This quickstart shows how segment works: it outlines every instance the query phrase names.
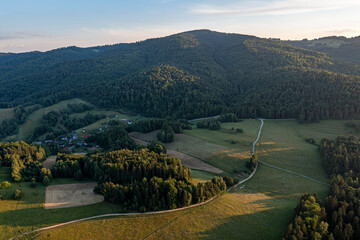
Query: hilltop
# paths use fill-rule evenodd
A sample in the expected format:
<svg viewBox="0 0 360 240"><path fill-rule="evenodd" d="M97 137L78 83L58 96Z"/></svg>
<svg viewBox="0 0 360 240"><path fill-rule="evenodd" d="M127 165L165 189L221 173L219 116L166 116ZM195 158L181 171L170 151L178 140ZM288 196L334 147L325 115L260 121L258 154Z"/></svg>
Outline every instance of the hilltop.
<svg viewBox="0 0 360 240"><path fill-rule="evenodd" d="M198 30L176 34L166 37L147 40L135 43L86 48L68 47L45 52L33 52L0 56L0 108L38 104L49 106L63 100L77 97L85 100L101 108L120 108L130 110L147 116L156 117L194 118L219 114L226 112L234 112L240 117L297 118L301 120L314 121L331 118L336 119L356 118L360 115L359 95L360 72L357 63L348 63L339 58L320 52L302 48L277 40L265 39L247 35L220 33L207 30Z"/></svg>

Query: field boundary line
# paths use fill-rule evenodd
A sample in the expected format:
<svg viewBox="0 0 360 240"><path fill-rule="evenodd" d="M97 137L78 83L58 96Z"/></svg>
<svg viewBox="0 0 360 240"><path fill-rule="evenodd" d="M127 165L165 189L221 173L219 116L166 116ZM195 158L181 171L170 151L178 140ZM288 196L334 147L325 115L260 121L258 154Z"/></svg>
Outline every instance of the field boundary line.
<svg viewBox="0 0 360 240"><path fill-rule="evenodd" d="M261 163L272 168L287 172L301 177L305 178L314 182L328 186L330 186L330 184L328 183L322 182L318 180L312 178L296 172L282 168L269 164L260 160L257 160Z"/></svg>

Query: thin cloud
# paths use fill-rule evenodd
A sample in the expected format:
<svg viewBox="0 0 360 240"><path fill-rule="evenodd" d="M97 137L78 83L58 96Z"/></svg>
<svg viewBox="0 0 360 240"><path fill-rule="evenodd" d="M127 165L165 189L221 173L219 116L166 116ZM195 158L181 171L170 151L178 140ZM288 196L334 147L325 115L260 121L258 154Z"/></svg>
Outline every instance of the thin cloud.
<svg viewBox="0 0 360 240"><path fill-rule="evenodd" d="M98 36L102 36L106 38L114 40L116 39L120 42L132 42L142 40L144 40L148 38L161 37L166 35L173 34L184 31L184 29L171 28L157 27L137 27L132 29L122 28L103 28L97 29L85 28L81 29L85 32L93 34Z"/></svg>
<svg viewBox="0 0 360 240"><path fill-rule="evenodd" d="M343 8L360 5L360 2L357 0L345 0L341 1L335 0L316 0L318 1L310 0L276 0L271 2L257 1L252 1L241 3L234 3L230 5L225 6L202 4L195 5L190 7L189 11L194 14L209 15L218 15L241 16L275 15L283 15L303 13L310 12L321 11L334 10Z"/></svg>
<svg viewBox="0 0 360 240"><path fill-rule="evenodd" d="M33 37L42 37L45 36L37 33L23 32L0 32L0 40L4 40L19 39Z"/></svg>

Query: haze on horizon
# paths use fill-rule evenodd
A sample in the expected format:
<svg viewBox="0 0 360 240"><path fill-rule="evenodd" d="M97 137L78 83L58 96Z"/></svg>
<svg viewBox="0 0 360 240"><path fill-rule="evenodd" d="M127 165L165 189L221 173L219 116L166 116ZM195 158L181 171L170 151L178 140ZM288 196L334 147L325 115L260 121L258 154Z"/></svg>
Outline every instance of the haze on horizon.
<svg viewBox="0 0 360 240"><path fill-rule="evenodd" d="M320 0L316 1L306 0L261 0L257 1L245 0L238 1L230 0L202 0L198 1L182 0L148 0L126 1L106 0L102 1L90 0L64 1L46 0L25 0L9 1L1 0L0 5L0 52L21 52L38 50L43 51L66 46L74 46L85 47L118 43L133 42L155 37L160 37L180 32L198 29L209 29L214 31L254 35L260 37L267 37L296 40L306 38L310 39L328 36L344 36L351 37L360 35L360 1L356 0Z"/></svg>

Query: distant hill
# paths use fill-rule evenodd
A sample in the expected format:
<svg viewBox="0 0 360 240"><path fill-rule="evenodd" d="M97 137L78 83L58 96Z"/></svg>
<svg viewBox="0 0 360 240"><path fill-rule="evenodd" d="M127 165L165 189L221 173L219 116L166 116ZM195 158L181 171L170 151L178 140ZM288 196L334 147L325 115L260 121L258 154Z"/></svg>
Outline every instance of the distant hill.
<svg viewBox="0 0 360 240"><path fill-rule="evenodd" d="M326 53L327 54L332 57L342 59L342 60L355 63L360 64L360 36L352 38L340 37L326 37L313 40L293 41L287 41L287 43L303 48Z"/></svg>
<svg viewBox="0 0 360 240"><path fill-rule="evenodd" d="M342 58L332 57L325 53L302 48L276 40L263 39L252 36L214 32L207 30L197 30L130 44L120 44L108 46L85 48L68 47L42 53L38 52L23 53L0 57L0 107L11 107L23 104L28 105L36 103L48 106L65 99L80 97L100 107L122 108L138 112L146 116L161 117L193 118L214 115L224 112L233 112L242 117L291 118L295 117L301 120L316 121L321 119L334 118L339 119L360 117L360 68L355 62L347 63Z"/></svg>

